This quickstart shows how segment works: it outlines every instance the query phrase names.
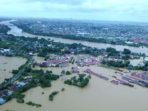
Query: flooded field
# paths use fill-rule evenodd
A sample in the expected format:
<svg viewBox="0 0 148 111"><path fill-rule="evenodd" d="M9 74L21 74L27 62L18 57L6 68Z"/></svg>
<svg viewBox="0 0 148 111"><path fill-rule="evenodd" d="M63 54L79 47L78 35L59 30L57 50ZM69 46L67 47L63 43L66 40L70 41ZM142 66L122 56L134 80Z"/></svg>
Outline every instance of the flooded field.
<svg viewBox="0 0 148 111"><path fill-rule="evenodd" d="M26 62L26 59L15 57L8 57L0 56L0 83L2 83L4 79L12 77L12 73L11 73L13 69L16 69L20 66Z"/></svg>

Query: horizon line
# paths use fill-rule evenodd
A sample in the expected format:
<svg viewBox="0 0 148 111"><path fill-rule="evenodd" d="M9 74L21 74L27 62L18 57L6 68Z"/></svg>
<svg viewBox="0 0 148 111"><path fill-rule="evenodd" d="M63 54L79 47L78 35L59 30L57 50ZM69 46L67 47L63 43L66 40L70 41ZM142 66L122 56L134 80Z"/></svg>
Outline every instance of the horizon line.
<svg viewBox="0 0 148 111"><path fill-rule="evenodd" d="M114 22L123 23L136 23L140 24L138 23L144 24L148 24L148 22L146 21L134 21L120 20L105 20L99 19L101 20L95 19L84 19L70 18L56 18L52 17L54 18L50 17L25 17L21 16L23 17L8 16L0 16L0 20L1 18L8 19L42 19L57 20L68 20L75 21L90 22L112 22L116 23Z"/></svg>

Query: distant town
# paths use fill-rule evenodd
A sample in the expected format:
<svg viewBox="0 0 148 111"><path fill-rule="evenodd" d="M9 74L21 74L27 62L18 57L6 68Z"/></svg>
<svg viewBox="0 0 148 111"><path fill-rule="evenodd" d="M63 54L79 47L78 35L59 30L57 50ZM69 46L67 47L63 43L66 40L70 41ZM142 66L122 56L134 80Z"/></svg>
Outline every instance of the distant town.
<svg viewBox="0 0 148 111"><path fill-rule="evenodd" d="M71 39L76 40L89 41L102 43L106 43L120 45L118 44L133 46L137 47L142 46L147 46L148 42L147 36L148 34L148 24L141 23L134 23L114 22L107 22L103 21L98 22L84 21L79 21L71 20L73 21L55 20L49 20L44 19L40 20L36 19L36 20L25 19L23 20L19 20L16 22L14 22L12 23L21 28L25 31L30 33L40 35L55 36L57 37Z"/></svg>

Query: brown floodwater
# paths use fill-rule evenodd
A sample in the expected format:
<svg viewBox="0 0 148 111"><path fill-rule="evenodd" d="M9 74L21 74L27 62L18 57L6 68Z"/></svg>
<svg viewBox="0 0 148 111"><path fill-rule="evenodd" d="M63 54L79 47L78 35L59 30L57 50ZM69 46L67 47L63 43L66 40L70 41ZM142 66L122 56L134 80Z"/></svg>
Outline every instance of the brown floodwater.
<svg viewBox="0 0 148 111"><path fill-rule="evenodd" d="M99 111L97 110L104 111L119 111L117 110L124 111L147 111L148 107L147 103L148 97L147 89L137 86L133 88L128 87L120 85L118 86L112 84L108 81L105 81L100 79L93 76L90 82L90 83L86 88L82 89L76 87L63 84L64 81L61 79L53 83L51 88L47 88L43 89L39 87L31 89L24 94L26 94L25 101L32 101L36 103L42 104L42 108L37 108L24 104L20 104L16 103L16 100L13 100L2 106L0 106L0 111L4 111L8 109L10 110L10 109L14 111L62 111ZM95 72L103 74L107 76L115 75L115 70L111 69L103 68L105 67L92 66ZM60 93L56 96L55 97L53 102L52 102L48 100L49 94L53 91L60 91ZM65 91L61 92L60 90L65 87ZM88 67L84 67L84 69L86 68ZM41 93L44 92L44 94Z"/></svg>
<svg viewBox="0 0 148 111"><path fill-rule="evenodd" d="M0 56L0 83L1 83L5 80L3 79L9 78L13 76L11 72L12 72L13 69L16 69L20 66L26 62L26 59L18 57L10 57Z"/></svg>

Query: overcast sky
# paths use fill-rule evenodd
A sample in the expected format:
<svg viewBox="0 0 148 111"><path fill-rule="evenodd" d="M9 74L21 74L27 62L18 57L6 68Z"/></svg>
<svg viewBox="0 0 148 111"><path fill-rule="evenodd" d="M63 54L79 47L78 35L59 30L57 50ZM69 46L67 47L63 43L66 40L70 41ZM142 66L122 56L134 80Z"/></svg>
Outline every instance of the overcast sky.
<svg viewBox="0 0 148 111"><path fill-rule="evenodd" d="M58 18L62 19L69 18L75 19L102 20L109 20L128 21L137 21L148 22L148 0L0 0L0 16L25 17L31 17L50 18Z"/></svg>

